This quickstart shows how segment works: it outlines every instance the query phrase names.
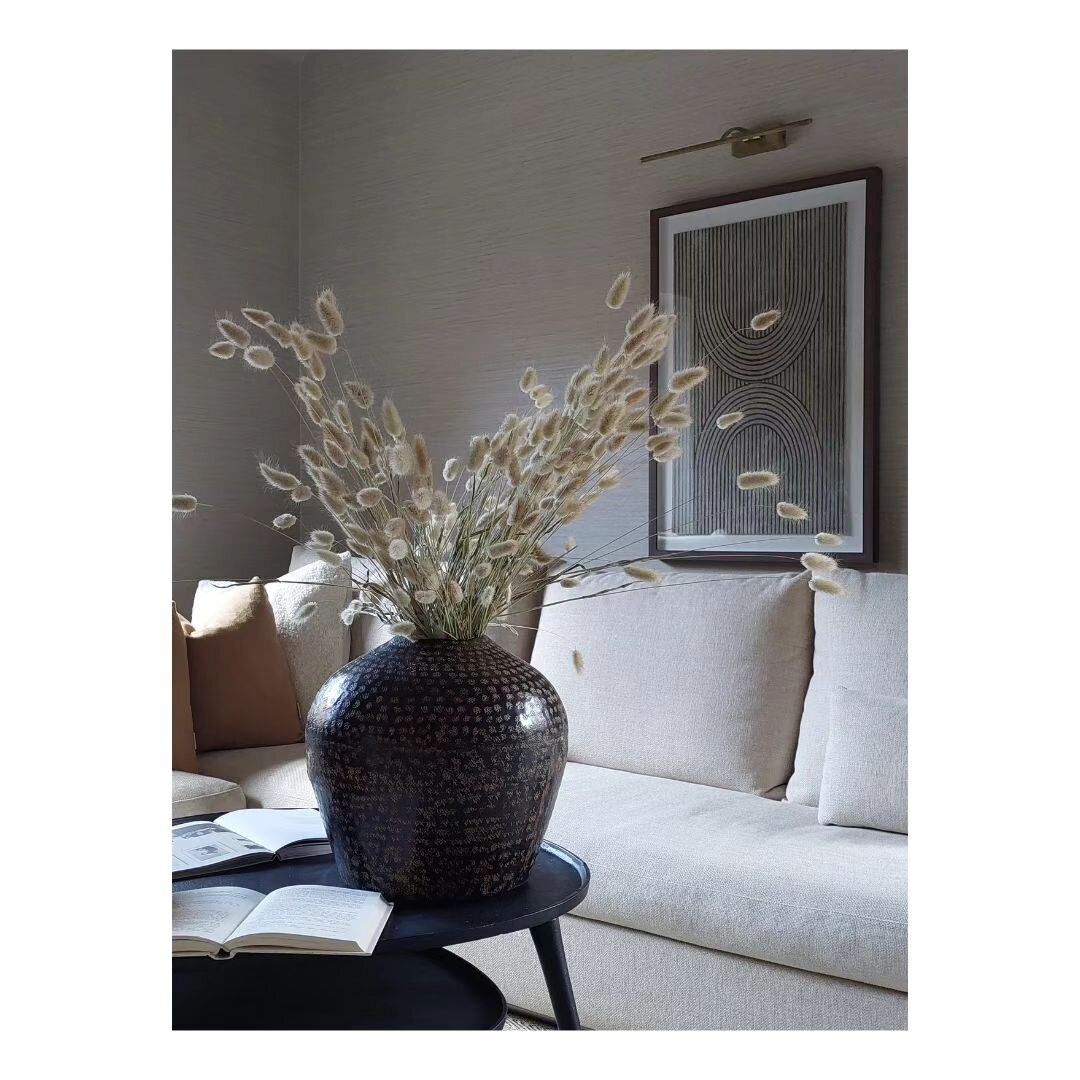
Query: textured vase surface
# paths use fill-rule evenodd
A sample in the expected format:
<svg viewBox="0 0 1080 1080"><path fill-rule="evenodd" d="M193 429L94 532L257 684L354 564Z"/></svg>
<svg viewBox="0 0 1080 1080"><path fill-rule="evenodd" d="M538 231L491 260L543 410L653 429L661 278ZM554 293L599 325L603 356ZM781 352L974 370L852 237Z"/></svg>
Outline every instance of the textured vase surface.
<svg viewBox="0 0 1080 1080"><path fill-rule="evenodd" d="M318 692L307 718L307 766L341 877L353 887L376 890L395 901L445 901L498 894L521 885L529 875L549 820L564 769L567 745L566 713L555 690L541 673L488 639L411 641L398 637L338 670Z"/></svg>

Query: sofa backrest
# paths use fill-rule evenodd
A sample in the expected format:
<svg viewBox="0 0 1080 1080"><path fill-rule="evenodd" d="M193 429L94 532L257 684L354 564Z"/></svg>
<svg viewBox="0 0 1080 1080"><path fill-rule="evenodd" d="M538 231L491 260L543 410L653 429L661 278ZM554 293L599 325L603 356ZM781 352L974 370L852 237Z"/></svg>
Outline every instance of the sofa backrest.
<svg viewBox="0 0 1080 1080"><path fill-rule="evenodd" d="M566 604L572 593L558 586L548 588L531 662L553 682L569 714L569 759L582 763L700 783L779 798L792 769L804 698L811 671L813 593L807 587L808 574L751 574L712 569L666 571L663 588L636 583L604 597L595 594L628 584L622 573L596 575L573 592L588 597ZM573 650L583 654L584 673L574 671Z"/></svg>
<svg viewBox="0 0 1080 1080"><path fill-rule="evenodd" d="M788 801L817 806L829 729L830 699L837 686L864 693L907 699L907 577L903 575L840 570L833 575L848 590L843 598L815 593L814 615L815 637L813 671L802 714L794 771L785 793Z"/></svg>

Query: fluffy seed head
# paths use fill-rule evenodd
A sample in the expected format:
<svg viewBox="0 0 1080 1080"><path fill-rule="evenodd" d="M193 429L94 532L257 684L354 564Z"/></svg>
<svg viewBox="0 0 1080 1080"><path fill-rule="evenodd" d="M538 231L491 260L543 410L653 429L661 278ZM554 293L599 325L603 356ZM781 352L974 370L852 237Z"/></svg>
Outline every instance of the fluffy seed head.
<svg viewBox="0 0 1080 1080"><path fill-rule="evenodd" d="M240 348L246 348L251 342L251 336L247 329L226 318L217 320L217 326L223 337Z"/></svg>
<svg viewBox="0 0 1080 1080"><path fill-rule="evenodd" d="M764 470L742 472L737 478L737 487L741 490L755 490L775 486L780 483L780 477L772 471Z"/></svg>
<svg viewBox="0 0 1080 1080"><path fill-rule="evenodd" d="M559 585L564 588L568 589L577 587L580 582L580 579L571 577L564 577L559 579Z"/></svg>
<svg viewBox="0 0 1080 1080"><path fill-rule="evenodd" d="M287 348L292 347L292 335L290 329L277 322L270 322L265 328L267 332L271 335L280 347Z"/></svg>
<svg viewBox="0 0 1080 1080"><path fill-rule="evenodd" d="M273 315L269 312L260 309L252 308L241 308L241 314L251 323L261 328L267 328L274 320Z"/></svg>
<svg viewBox="0 0 1080 1080"><path fill-rule="evenodd" d="M296 613L295 618L297 623L303 623L310 619L315 613L318 605L314 602L308 602L300 606Z"/></svg>
<svg viewBox="0 0 1080 1080"><path fill-rule="evenodd" d="M341 565L342 558L339 554L329 551L321 549L312 549L317 558L331 566L337 567Z"/></svg>
<svg viewBox="0 0 1080 1080"><path fill-rule="evenodd" d="M382 499L382 493L378 488L372 487L368 487L359 491L356 496L357 502L364 508L371 509L380 503Z"/></svg>
<svg viewBox="0 0 1080 1080"><path fill-rule="evenodd" d="M625 329L625 333L627 337L631 337L651 322L655 313L655 307L652 303L648 303L639 309L626 324Z"/></svg>
<svg viewBox="0 0 1080 1080"><path fill-rule="evenodd" d="M480 604L484 607L491 605L494 601L496 590L494 586L488 585L481 589L478 597Z"/></svg>
<svg viewBox="0 0 1080 1080"><path fill-rule="evenodd" d="M662 575L653 568L637 564L631 564L623 567L624 572L630 577L640 581L651 583L658 583L662 581Z"/></svg>
<svg viewBox="0 0 1080 1080"><path fill-rule="evenodd" d="M419 604L426 607L434 604L437 600L437 596L435 592L431 590L418 590L413 595L413 599Z"/></svg>
<svg viewBox="0 0 1080 1080"><path fill-rule="evenodd" d="M383 400L381 409L384 427L393 438L400 439L405 434L405 429L398 411L392 399L388 397Z"/></svg>
<svg viewBox="0 0 1080 1080"><path fill-rule="evenodd" d="M399 477L407 477L412 474L416 466L415 456L412 448L406 443L399 443L391 447L387 456L390 469L392 474Z"/></svg>
<svg viewBox="0 0 1080 1080"><path fill-rule="evenodd" d="M357 382L348 381L343 384L343 389L350 400L358 407L365 410L369 408L373 402L374 396L370 387L365 384Z"/></svg>
<svg viewBox="0 0 1080 1080"><path fill-rule="evenodd" d="M314 351L312 344L308 341L306 329L299 322L292 322L290 326L290 345L298 358L303 362L308 362L313 355Z"/></svg>
<svg viewBox="0 0 1080 1080"><path fill-rule="evenodd" d="M298 381L294 384L298 395L308 400L315 401L321 400L323 396L323 391L321 386L316 381L305 375L300 377Z"/></svg>
<svg viewBox="0 0 1080 1080"><path fill-rule="evenodd" d="M297 519L295 515L290 513L283 513L273 519L273 523L274 527L282 530L286 530L292 528L297 523Z"/></svg>
<svg viewBox="0 0 1080 1080"><path fill-rule="evenodd" d="M326 378L327 371L323 361L318 353L312 353L308 359L302 361L313 378L321 382Z"/></svg>
<svg viewBox="0 0 1080 1080"><path fill-rule="evenodd" d="M567 536L564 541L563 545L564 551L568 553L576 548L577 544L576 538L572 536Z"/></svg>
<svg viewBox="0 0 1080 1080"><path fill-rule="evenodd" d="M472 572L473 577L478 580L482 580L490 575L492 571L492 566L490 562L484 561L477 565Z"/></svg>
<svg viewBox="0 0 1080 1080"><path fill-rule="evenodd" d="M756 331L764 331L769 329L775 325L781 318L781 311L776 309L771 309L756 315L751 319L750 328Z"/></svg>
<svg viewBox="0 0 1080 1080"><path fill-rule="evenodd" d="M268 485L281 491L291 491L301 483L295 475L284 470L278 469L265 462L260 462L259 471Z"/></svg>
<svg viewBox="0 0 1080 1080"><path fill-rule="evenodd" d="M447 588L450 598L453 603L461 603L464 598L464 592L460 584L455 580L450 580L447 584Z"/></svg>
<svg viewBox="0 0 1080 1080"><path fill-rule="evenodd" d="M807 569L816 573L827 573L836 570L838 566L837 562L832 556L817 552L807 552L802 555L800 559L801 564Z"/></svg>
<svg viewBox="0 0 1080 1080"><path fill-rule="evenodd" d="M471 472L477 472L483 465L489 453L491 444L490 439L486 436L474 436L470 443L470 453L465 467Z"/></svg>
<svg viewBox="0 0 1080 1080"><path fill-rule="evenodd" d="M325 530L313 530L310 534L310 541L311 545L318 548L327 549L331 548L335 541L335 537L333 533Z"/></svg>
<svg viewBox="0 0 1080 1080"><path fill-rule="evenodd" d="M327 288L321 291L316 300L316 309L320 320L327 333L335 337L342 334L345 327L343 318L340 311L336 297L332 289Z"/></svg>
<svg viewBox="0 0 1080 1080"><path fill-rule="evenodd" d="M216 343L209 347L208 352L216 358L223 359L230 359L235 355L236 347L231 341L223 341Z"/></svg>
<svg viewBox="0 0 1080 1080"><path fill-rule="evenodd" d="M572 653L572 661L575 672L581 675L584 671L584 662L582 654L580 651L575 649Z"/></svg>
<svg viewBox="0 0 1080 1080"><path fill-rule="evenodd" d="M512 555L516 552L518 545L516 541L499 541L491 545L489 552L490 556L496 558L500 558Z"/></svg>
<svg viewBox="0 0 1080 1080"><path fill-rule="evenodd" d="M699 365L682 370L674 374L669 385L671 392L682 393L704 381L708 375L708 368Z"/></svg>
<svg viewBox="0 0 1080 1080"><path fill-rule="evenodd" d="M805 520L809 517L807 511L798 505L788 502L778 502L776 505L776 511L779 517L788 520Z"/></svg>
<svg viewBox="0 0 1080 1080"><path fill-rule="evenodd" d="M815 542L820 546L840 546L843 542L843 538L836 534L828 532L820 532L815 537Z"/></svg>
<svg viewBox="0 0 1080 1080"><path fill-rule="evenodd" d="M846 594L846 589L842 584L832 579L821 577L812 577L808 583L811 590L828 595L835 596L842 596Z"/></svg>
<svg viewBox="0 0 1080 1080"><path fill-rule="evenodd" d="M252 345L244 350L244 359L249 366L258 370L267 370L273 367L275 363L275 356L269 347L262 345Z"/></svg>
<svg viewBox="0 0 1080 1080"><path fill-rule="evenodd" d="M397 537L388 544L388 554L390 559L394 561L400 561L407 557L409 551L408 546L405 540Z"/></svg>
<svg viewBox="0 0 1080 1080"><path fill-rule="evenodd" d="M610 287L605 300L607 307L613 310L619 310L624 304L629 292L631 281L630 270L623 270L616 278Z"/></svg>
<svg viewBox="0 0 1080 1080"><path fill-rule="evenodd" d="M401 636L413 640L417 629L411 621L402 621L390 625L389 629L394 636Z"/></svg>
<svg viewBox="0 0 1080 1080"><path fill-rule="evenodd" d="M300 484L290 492L290 498L295 503L305 502L311 498L313 493L311 488L305 484Z"/></svg>
<svg viewBox="0 0 1080 1080"><path fill-rule="evenodd" d="M172 508L173 512L186 514L195 511L199 502L196 497L185 493L172 495Z"/></svg>
<svg viewBox="0 0 1080 1080"><path fill-rule="evenodd" d="M333 355L337 350L337 339L332 335L311 330L306 330L306 336L308 341L312 347L319 353L326 355Z"/></svg>
<svg viewBox="0 0 1080 1080"><path fill-rule="evenodd" d="M443 466L442 475L445 481L450 482L455 481L460 473L460 461L456 458L449 458Z"/></svg>
<svg viewBox="0 0 1080 1080"><path fill-rule="evenodd" d="M740 411L733 412L724 414L717 418L716 423L717 428L721 430L725 430L735 425L744 419L744 413Z"/></svg>
<svg viewBox="0 0 1080 1080"><path fill-rule="evenodd" d="M528 366L524 371L519 382L520 389L526 393L530 392L538 385L538 376L536 371L532 366Z"/></svg>

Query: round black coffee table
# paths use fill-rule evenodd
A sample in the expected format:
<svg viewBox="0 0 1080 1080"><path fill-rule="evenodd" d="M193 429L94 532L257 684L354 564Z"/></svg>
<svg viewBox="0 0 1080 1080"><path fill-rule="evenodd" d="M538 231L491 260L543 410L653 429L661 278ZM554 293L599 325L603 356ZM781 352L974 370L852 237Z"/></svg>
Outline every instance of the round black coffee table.
<svg viewBox="0 0 1080 1080"><path fill-rule="evenodd" d="M530 930L559 1029L581 1029L557 920L586 898L590 874L585 862L561 847L545 841L527 883L498 897L437 905L397 904L371 958L274 954L241 954L222 962L204 957L173 958L173 1029L372 1029L499 1029L507 1010L501 991L487 976L444 947L521 930ZM264 893L289 885L312 884L344 887L330 855L240 869L173 882L173 891L215 886L238 886ZM214 814L176 820L211 820Z"/></svg>

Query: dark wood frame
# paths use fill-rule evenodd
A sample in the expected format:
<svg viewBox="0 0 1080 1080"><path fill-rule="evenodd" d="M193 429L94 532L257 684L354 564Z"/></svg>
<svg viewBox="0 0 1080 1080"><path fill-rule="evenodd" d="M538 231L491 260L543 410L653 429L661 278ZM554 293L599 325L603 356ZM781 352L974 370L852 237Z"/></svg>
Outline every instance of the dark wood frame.
<svg viewBox="0 0 1080 1080"><path fill-rule="evenodd" d="M863 512L862 517L863 551L858 553L837 553L843 564L870 564L878 562L878 455L879 353L882 171L876 166L652 209L650 213L651 296L654 303L659 303L659 276L660 266L659 229L661 219L725 205L862 180L866 185L865 220L863 383ZM658 543L659 519L657 463L649 459L649 556L655 558L688 559L759 564L786 562L799 557L801 552L738 553L729 551L702 551L689 555L661 550ZM655 398L658 390L658 365L652 365L650 379L651 397Z"/></svg>

